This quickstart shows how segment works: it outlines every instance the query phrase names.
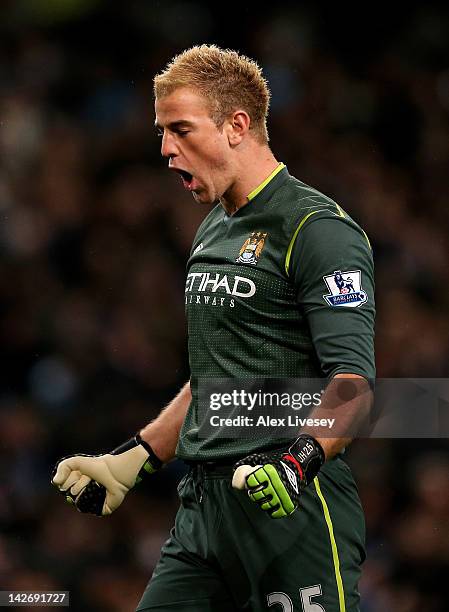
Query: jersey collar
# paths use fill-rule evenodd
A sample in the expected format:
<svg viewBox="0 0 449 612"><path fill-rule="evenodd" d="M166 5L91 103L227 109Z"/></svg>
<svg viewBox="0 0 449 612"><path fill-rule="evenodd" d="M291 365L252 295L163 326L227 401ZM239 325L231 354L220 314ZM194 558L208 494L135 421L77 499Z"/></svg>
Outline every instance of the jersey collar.
<svg viewBox="0 0 449 612"><path fill-rule="evenodd" d="M280 162L273 172L259 185L247 196L249 202L261 193L280 171L287 167L285 165L283 162Z"/></svg>

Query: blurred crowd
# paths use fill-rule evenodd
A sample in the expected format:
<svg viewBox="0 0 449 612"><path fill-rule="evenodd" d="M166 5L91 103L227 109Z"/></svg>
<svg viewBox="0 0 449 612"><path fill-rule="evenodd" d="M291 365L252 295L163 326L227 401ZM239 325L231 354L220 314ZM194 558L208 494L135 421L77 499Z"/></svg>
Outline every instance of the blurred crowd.
<svg viewBox="0 0 449 612"><path fill-rule="evenodd" d="M107 521L75 513L49 485L52 465L58 457L78 451L98 453L112 449L154 416L188 377L183 296L185 262L196 228L208 210L195 204L176 178L165 171L153 125L152 78L178 50L195 43L212 42L239 50L259 59L273 93L269 126L273 151L294 175L337 200L367 231L375 254L377 294L377 364L379 377L448 377L449 354L449 62L449 14L431 4L413 6L406 18L393 11L387 25L380 15L358 14L364 27L331 10L285 4L283 10L257 16L249 9L241 8L241 33L228 32L224 14L198 2L163 4L138 1L123 2L4 2L0 11L0 293L2 353L0 415L0 589L70 589L73 610L123 612L133 609L149 578L176 511L176 483L185 467L176 462L154 479L154 488L135 491L115 515ZM445 578L449 567L449 453L445 441L356 440L346 456L355 473L366 515L368 557L361 586L363 612L438 612L446 610Z"/></svg>

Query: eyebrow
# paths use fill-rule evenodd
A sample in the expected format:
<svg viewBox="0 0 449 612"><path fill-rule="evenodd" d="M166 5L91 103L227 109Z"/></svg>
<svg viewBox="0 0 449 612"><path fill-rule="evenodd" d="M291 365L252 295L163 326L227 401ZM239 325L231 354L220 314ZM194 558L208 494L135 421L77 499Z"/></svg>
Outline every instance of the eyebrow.
<svg viewBox="0 0 449 612"><path fill-rule="evenodd" d="M184 127L193 127L193 123L187 120L180 120L169 123L166 127L172 130L177 128ZM155 129L160 130L158 129L163 129L161 125L156 122L155 121L154 127L155 125Z"/></svg>

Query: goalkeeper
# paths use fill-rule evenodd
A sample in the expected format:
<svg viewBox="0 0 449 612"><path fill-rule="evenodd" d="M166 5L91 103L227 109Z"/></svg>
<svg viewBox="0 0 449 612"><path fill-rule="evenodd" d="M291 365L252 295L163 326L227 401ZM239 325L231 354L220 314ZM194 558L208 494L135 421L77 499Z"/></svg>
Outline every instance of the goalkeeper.
<svg viewBox="0 0 449 612"><path fill-rule="evenodd" d="M158 417L130 440L106 455L68 457L58 462L52 481L79 511L106 516L118 508L130 488L176 457L188 462L191 468L178 487L181 503L171 535L137 609L141 611L226 612L276 610L287 612L358 612L359 606L358 582L364 555L364 519L351 471L339 456L352 439L348 434L369 411L372 399L369 382L375 376L373 343L374 313L373 263L370 245L364 232L337 203L290 175L284 164L277 161L269 147L266 125L269 101L269 89L258 65L244 56L207 44L180 53L154 80L156 125L161 137L161 152L198 204L217 203L198 229L188 263L185 299L189 338L190 380ZM314 416L334 416L340 426L332 439L316 427L298 431L297 439L286 445L274 436L240 439L218 436L200 437L198 381L209 378L280 377L326 378L329 383ZM342 387L350 377L354 393L342 402Z"/></svg>

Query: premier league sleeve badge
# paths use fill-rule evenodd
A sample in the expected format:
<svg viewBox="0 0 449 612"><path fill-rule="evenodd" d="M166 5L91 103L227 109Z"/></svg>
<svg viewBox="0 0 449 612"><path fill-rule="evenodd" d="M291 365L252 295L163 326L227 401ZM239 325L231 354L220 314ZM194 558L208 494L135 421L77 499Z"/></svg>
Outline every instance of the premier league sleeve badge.
<svg viewBox="0 0 449 612"><path fill-rule="evenodd" d="M338 270L330 274L323 277L330 293L323 295L324 300L332 307L348 307L352 308L360 306L368 300L367 293L362 289L361 282L361 270L355 270L343 272Z"/></svg>

